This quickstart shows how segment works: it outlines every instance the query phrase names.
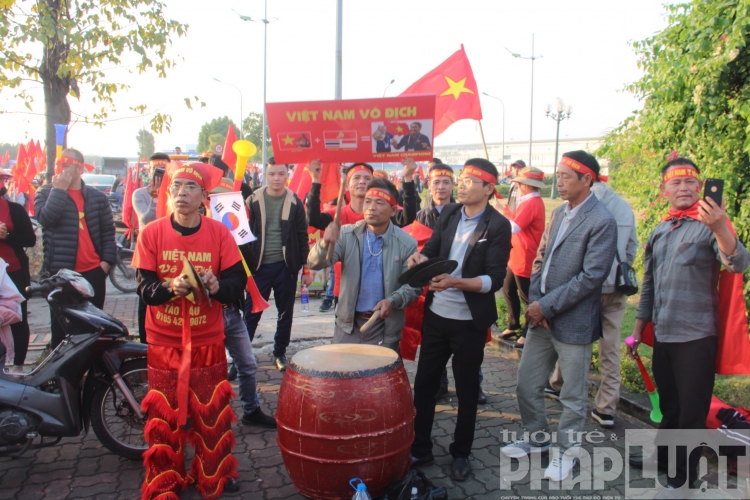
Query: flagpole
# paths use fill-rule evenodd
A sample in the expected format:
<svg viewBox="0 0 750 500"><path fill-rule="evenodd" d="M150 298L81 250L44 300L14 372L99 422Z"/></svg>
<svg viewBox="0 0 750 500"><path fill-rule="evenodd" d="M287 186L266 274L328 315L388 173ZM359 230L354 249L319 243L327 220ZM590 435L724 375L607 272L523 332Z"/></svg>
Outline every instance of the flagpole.
<svg viewBox="0 0 750 500"><path fill-rule="evenodd" d="M479 128L481 136L485 154L487 160L489 161L489 157L487 148L483 131L481 120L477 120L479 125Z"/></svg>
<svg viewBox="0 0 750 500"><path fill-rule="evenodd" d="M341 168L341 179L339 195L337 201L337 205L333 223L340 229L340 225L341 211L345 201L345 192L346 180L345 169ZM335 243L328 247L327 254L327 260L332 260L335 248Z"/></svg>
<svg viewBox="0 0 750 500"><path fill-rule="evenodd" d="M343 28L342 24L343 10L343 0L337 0L336 21L336 41L335 64L335 99L338 100L342 99L342 34Z"/></svg>

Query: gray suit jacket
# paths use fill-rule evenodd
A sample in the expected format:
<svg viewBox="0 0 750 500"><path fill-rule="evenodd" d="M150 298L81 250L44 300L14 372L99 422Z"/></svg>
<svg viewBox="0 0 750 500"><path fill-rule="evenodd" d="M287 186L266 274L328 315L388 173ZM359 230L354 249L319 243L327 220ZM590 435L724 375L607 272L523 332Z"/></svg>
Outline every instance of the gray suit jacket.
<svg viewBox="0 0 750 500"><path fill-rule="evenodd" d="M538 301L545 318L549 321L553 337L559 341L571 344L589 344L601 337L601 304L602 286L608 275L615 257L617 241L617 225L614 218L595 196L591 196L582 206L571 222L556 249L551 253L565 212L566 204L555 209L542 237L536 258L533 265L529 294L530 302ZM552 256L546 280L546 294L541 294L542 271L546 262L550 257L549 252Z"/></svg>

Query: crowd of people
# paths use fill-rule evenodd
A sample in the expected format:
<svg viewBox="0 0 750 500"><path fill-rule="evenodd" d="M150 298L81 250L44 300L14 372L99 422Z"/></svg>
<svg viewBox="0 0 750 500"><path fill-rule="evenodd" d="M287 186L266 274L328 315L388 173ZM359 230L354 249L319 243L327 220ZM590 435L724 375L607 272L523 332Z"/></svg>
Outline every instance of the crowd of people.
<svg viewBox="0 0 750 500"><path fill-rule="evenodd" d="M546 219L541 191L548 188L543 171L516 160L507 203L497 198L498 169L488 159L469 158L458 173L436 158L428 163L426 200L422 201L415 183L416 162L405 158L400 189L365 162L348 166L343 176L347 202L337 209L337 200L321 200L321 163L315 160L305 167L313 183L304 201L288 187L290 167L268 160L262 188L241 187L255 241L238 246L227 227L205 215L210 194L229 190L231 169L216 155L202 163L182 164L159 152L150 158L148 184L131 195L140 226L133 265L138 271L140 341L148 344L149 392L142 405L147 411L144 498L177 498L175 494L193 481L206 499L238 489L230 401L234 396L228 381L226 351L234 359L245 425L276 428L274 417L261 411L256 384L257 362L251 345L262 313L245 287L250 272L263 301L273 292L278 315L273 350L276 369L286 371L298 278L304 286L312 282L311 270L330 269L331 280L320 311L334 310L333 343L380 345L412 359L416 345L421 345L413 391L416 413L411 454L414 468L434 463L431 438L436 404L448 391L447 364L451 358L459 409L451 447L453 479L463 481L471 475L471 454L478 405L488 402L482 388L484 347L499 316L494 295L501 290L507 306L507 327L500 335L521 350L516 392L523 425L530 437L504 446L502 454L517 458L550 450L551 432L544 401L547 394L564 404L556 435L562 454L550 461L544 476L558 482L568 477L579 455L581 431L589 414L602 428L613 428L620 390L620 332L627 299L618 270L622 263L633 264L638 246L633 212L629 204L608 187L596 157L582 150L563 153L554 181L564 203ZM655 332L653 374L661 393L662 429L704 429L713 387L718 330L717 287L719 268L741 274L750 264L750 255L731 230L724 207L701 196L700 168L688 158L676 157L663 166L661 188L671 208L645 244L645 267L631 356L649 323ZM92 304L104 306L104 282L116 252L112 214L105 195L82 182L83 155L67 148L58 161L60 173L39 189L34 200L35 216L43 228L44 270L53 273L64 268L80 272L95 288ZM3 199L0 185L0 251L9 278L21 292L29 282L28 260L23 249L36 243L29 216L21 206ZM415 266L438 257L456 262L455 270L434 276L424 289L400 283L397 278ZM29 335L24 302L17 321L10 325L15 348L11 372L22 371ZM602 382L588 415L588 377L593 344L598 342ZM669 485L676 488L698 464L677 456L677 475ZM200 288L184 278L187 255L201 255L192 263L203 284ZM181 451L187 441L197 450L190 471L186 471ZM50 318L53 349L65 333L55 318ZM307 243L310 226L324 232L312 247ZM632 457L635 466L660 457ZM168 206L167 216L158 217L160 202ZM365 332L362 327L376 315L379 319ZM209 300L201 300L199 289L205 287Z"/></svg>

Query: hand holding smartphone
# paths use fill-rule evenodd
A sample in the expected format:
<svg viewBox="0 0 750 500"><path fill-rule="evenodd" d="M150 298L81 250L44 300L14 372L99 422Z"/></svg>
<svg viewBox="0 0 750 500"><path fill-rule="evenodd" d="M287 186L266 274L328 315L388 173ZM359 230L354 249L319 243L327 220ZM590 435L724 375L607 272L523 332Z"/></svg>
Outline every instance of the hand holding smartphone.
<svg viewBox="0 0 750 500"><path fill-rule="evenodd" d="M724 183L724 179L708 178L704 182L704 191L703 195L704 199L710 198L721 208L723 193Z"/></svg>

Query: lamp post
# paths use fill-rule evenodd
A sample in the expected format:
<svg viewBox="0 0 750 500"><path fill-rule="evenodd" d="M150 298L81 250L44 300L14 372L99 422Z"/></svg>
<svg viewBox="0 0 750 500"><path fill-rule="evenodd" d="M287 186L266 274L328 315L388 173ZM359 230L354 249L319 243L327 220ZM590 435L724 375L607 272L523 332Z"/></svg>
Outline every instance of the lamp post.
<svg viewBox="0 0 750 500"><path fill-rule="evenodd" d="M558 98L556 102L556 112L552 112L552 106L549 104L546 105L545 112L546 116L556 121L556 138L555 155L553 171L552 200L557 198L556 178L558 159L560 123L566 119L570 119L573 110L571 106L565 106L562 100Z"/></svg>
<svg viewBox="0 0 750 500"><path fill-rule="evenodd" d="M240 110L241 118L239 124L240 135L240 139L244 138L243 137L243 100L242 93L239 87L236 86L227 82L224 82L214 77L213 80L219 83L231 86L235 88L238 92L240 96Z"/></svg>
<svg viewBox="0 0 750 500"><path fill-rule="evenodd" d="M532 149L533 127L533 105L534 73L534 61L543 57L544 56L535 56L534 49L534 34L532 34L532 52L530 57L521 55L513 52L506 47L506 49L514 58L526 59L531 61L531 83L530 118L529 154L529 161L528 166L531 166L532 162Z"/></svg>
<svg viewBox="0 0 750 500"><path fill-rule="evenodd" d="M502 124L503 128L502 141L502 159L503 173L505 173L505 163L504 165L505 159L505 119L504 104L502 100L483 91L483 95L497 100L501 103L502 107Z"/></svg>
<svg viewBox="0 0 750 500"><path fill-rule="evenodd" d="M392 79L389 84L388 84L384 90L383 95L383 99L385 96L386 92L391 85L395 82L395 79Z"/></svg>

